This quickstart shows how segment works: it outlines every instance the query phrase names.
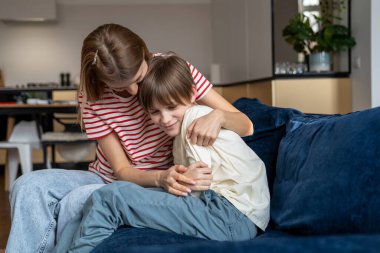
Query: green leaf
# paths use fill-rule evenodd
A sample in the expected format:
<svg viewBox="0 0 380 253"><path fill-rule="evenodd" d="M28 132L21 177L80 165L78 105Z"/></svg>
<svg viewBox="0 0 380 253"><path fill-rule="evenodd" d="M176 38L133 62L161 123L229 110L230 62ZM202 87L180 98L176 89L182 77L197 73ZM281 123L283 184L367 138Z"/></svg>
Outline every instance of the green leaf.
<svg viewBox="0 0 380 253"><path fill-rule="evenodd" d="M319 25L322 29L317 32L314 32L311 27L312 26L309 17L299 13L290 19L288 25L284 27L282 34L286 42L293 46L293 49L297 52L302 52L307 53L327 51L328 52L336 52L348 49L354 47L356 44L355 39L351 36L347 27L339 24L333 24L332 20L337 18L330 15L329 18L314 16Z"/></svg>

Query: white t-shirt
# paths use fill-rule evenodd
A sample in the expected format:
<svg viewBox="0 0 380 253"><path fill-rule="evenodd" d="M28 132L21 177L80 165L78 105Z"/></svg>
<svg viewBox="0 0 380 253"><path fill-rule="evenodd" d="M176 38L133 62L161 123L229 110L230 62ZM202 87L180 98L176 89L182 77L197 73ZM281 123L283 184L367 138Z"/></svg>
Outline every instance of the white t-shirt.
<svg viewBox="0 0 380 253"><path fill-rule="evenodd" d="M212 146L206 147L191 144L190 140L186 137L186 130L192 121L211 112L211 108L204 106L196 105L191 107L186 111L181 128L181 134L175 138L173 147L174 163L187 166L196 161L204 161L212 170L213 180L210 189L223 196L260 228L264 231L268 224L270 215L270 196L267 179L265 166L263 162L250 147L249 148L239 135L233 131L222 129L218 137Z"/></svg>

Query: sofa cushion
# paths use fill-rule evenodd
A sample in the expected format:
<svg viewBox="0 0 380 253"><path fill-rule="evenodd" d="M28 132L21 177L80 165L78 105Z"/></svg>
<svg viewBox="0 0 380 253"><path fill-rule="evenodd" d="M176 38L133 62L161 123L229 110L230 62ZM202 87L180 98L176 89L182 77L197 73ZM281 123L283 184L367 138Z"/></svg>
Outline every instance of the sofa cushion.
<svg viewBox="0 0 380 253"><path fill-rule="evenodd" d="M254 125L254 134L243 138L248 145L255 151L258 156L262 159L266 166L269 188L271 195L272 193L273 183L275 176L278 147L281 140L285 133L285 126L289 119L296 115L302 115L302 113L294 109L280 108L269 106L261 103L258 99L240 98L232 104L242 112L247 115Z"/></svg>
<svg viewBox="0 0 380 253"><path fill-rule="evenodd" d="M252 240L248 240L235 242L222 242L199 239L187 236L145 228L119 228L115 233L105 240L94 249L91 253L122 253L126 252L131 253L198 253L202 252L213 253L229 252L240 253L252 252L259 253L321 253L339 253L378 252L380 247L380 235L366 235L362 234L342 235L308 236L297 236L275 231L270 231Z"/></svg>
<svg viewBox="0 0 380 253"><path fill-rule="evenodd" d="M303 115L295 117L289 121L286 133L280 144L277 165L277 174L274 186L271 205L271 215L272 221L277 229L304 234L351 233L380 233L380 107L344 115L322 116Z"/></svg>

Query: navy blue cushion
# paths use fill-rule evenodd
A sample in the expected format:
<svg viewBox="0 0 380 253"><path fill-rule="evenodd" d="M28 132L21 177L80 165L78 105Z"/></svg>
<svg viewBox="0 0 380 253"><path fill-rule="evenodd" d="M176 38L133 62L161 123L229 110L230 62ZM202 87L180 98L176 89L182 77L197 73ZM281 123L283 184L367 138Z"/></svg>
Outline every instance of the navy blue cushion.
<svg viewBox="0 0 380 253"><path fill-rule="evenodd" d="M261 253L321 253L339 253L378 252L380 247L380 235L365 235L361 234L343 235L319 236L296 236L275 231L270 231L252 240L241 241L237 242L221 242L204 240L172 233L143 228L121 228L94 249L92 253L173 253L198 253L203 252L212 253L216 252L221 253L227 252L242 253L250 252Z"/></svg>
<svg viewBox="0 0 380 253"><path fill-rule="evenodd" d="M232 104L242 112L247 115L254 125L254 134L243 138L250 148L254 150L257 155L262 159L266 166L269 188L271 194L272 194L273 182L275 177L278 148L280 142L285 133L286 122L295 115L302 115L302 113L294 109L280 108L269 106L261 103L258 99L240 98Z"/></svg>
<svg viewBox="0 0 380 253"><path fill-rule="evenodd" d="M344 115L320 116L303 115L295 117L289 121L286 134L280 144L277 165L276 179L274 185L271 206L271 217L276 229L305 234L352 233L380 233L380 108L376 108Z"/></svg>

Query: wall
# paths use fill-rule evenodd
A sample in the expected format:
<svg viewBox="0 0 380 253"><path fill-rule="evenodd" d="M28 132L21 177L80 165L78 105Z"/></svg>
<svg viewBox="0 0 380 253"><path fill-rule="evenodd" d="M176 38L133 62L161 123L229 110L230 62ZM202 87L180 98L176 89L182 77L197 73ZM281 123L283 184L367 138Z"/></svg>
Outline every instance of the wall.
<svg viewBox="0 0 380 253"><path fill-rule="evenodd" d="M371 3L371 46L372 54L371 63L372 67L371 78L371 89L372 93L371 102L371 107L380 106L380 46L379 48L380 42L380 17L378 12L380 9L380 0L372 0Z"/></svg>
<svg viewBox="0 0 380 253"><path fill-rule="evenodd" d="M58 23L0 23L0 66L5 76L6 86L30 82L58 82L60 71L71 72L73 76L78 75L81 43L84 37L98 25L108 22L115 22L128 26L143 37L152 51L163 51L172 50L177 52L199 68L208 77L210 63L220 63L222 68L222 81L226 83L267 77L271 75L271 54L270 1L266 0L214 0L209 3L155 5L155 4L103 5L90 5L62 4L58 5ZM379 22L380 17L371 13L378 9L379 0L352 0L352 32L357 41L357 45L352 51L353 109L358 110L380 105L379 56ZM355 68L355 62L360 57L360 68Z"/></svg>
<svg viewBox="0 0 380 253"><path fill-rule="evenodd" d="M210 4L198 3L194 4L159 4L96 5L58 4L58 21L47 23L0 23L0 66L5 76L6 85L11 86L33 82L59 82L59 72L70 72L74 78L79 75L80 62L80 51L84 37L91 31L101 24L112 22L128 26L145 40L150 50L163 52L171 50L178 53L196 66L207 76L211 62L211 31Z"/></svg>
<svg viewBox="0 0 380 253"><path fill-rule="evenodd" d="M352 33L358 43L352 51L352 58L353 66L352 71L353 93L353 110L361 110L373 107L380 106L380 49L378 45L380 45L380 18L377 12L380 7L380 2L376 0L360 1L362 0L352 0Z"/></svg>
<svg viewBox="0 0 380 253"><path fill-rule="evenodd" d="M276 62L294 61L294 62L298 61L298 56L291 45L287 43L282 35L282 31L289 22L289 21L298 11L298 2L293 0L274 0L274 7L275 17L274 24L275 22L274 29L274 34L275 52Z"/></svg>
<svg viewBox="0 0 380 253"><path fill-rule="evenodd" d="M247 55L248 59L247 66L248 80L253 80L272 76L272 46L271 39L272 41L271 28L271 3L267 0L256 0L254 1L246 0L246 5L245 9L246 13L246 20L249 26L246 26L247 42Z"/></svg>
<svg viewBox="0 0 380 253"><path fill-rule="evenodd" d="M352 34L356 40L357 44L352 50L352 75L353 107L353 111L369 108L371 107L371 41L371 5L370 1L352 0Z"/></svg>
<svg viewBox="0 0 380 253"><path fill-rule="evenodd" d="M233 1L227 0L216 0L211 3L212 47L213 63L220 65L220 79L222 83L234 82L243 80L247 80L247 71L246 67L247 63L246 44L246 23L244 6L245 8L245 0L237 0Z"/></svg>
<svg viewBox="0 0 380 253"><path fill-rule="evenodd" d="M220 77L221 83L230 83L268 77L272 75L271 38L271 16L270 1L266 0L258 0L254 1L246 0L237 0L233 1L227 0L212 0L211 5L213 63L220 65Z"/></svg>

